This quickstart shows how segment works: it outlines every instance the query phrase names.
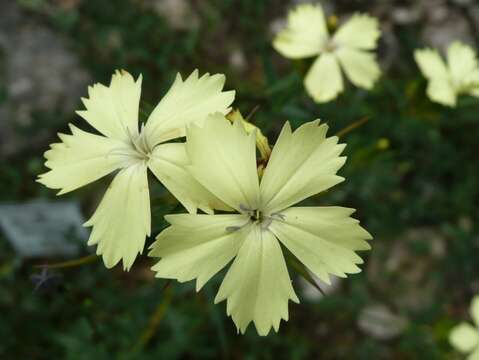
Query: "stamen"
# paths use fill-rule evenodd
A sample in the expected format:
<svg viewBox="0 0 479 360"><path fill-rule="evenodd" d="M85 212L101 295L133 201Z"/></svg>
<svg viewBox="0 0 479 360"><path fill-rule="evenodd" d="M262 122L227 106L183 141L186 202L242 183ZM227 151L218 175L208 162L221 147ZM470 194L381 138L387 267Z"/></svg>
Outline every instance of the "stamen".
<svg viewBox="0 0 479 360"><path fill-rule="evenodd" d="M273 213L272 212L271 217L275 217L279 218L283 221L285 221L286 220L286 216L284 214L278 213Z"/></svg>
<svg viewBox="0 0 479 360"><path fill-rule="evenodd" d="M246 205L242 204L241 205L240 203L239 208L242 210L249 213L253 212L253 209L248 208Z"/></svg>
<svg viewBox="0 0 479 360"><path fill-rule="evenodd" d="M241 227L239 226L229 226L227 227L226 228L226 232L233 233L231 232L235 232L241 229Z"/></svg>
<svg viewBox="0 0 479 360"><path fill-rule="evenodd" d="M260 223L261 224L260 226L262 230L267 230L268 228L271 224L273 220L273 218L269 217L265 217L265 220Z"/></svg>

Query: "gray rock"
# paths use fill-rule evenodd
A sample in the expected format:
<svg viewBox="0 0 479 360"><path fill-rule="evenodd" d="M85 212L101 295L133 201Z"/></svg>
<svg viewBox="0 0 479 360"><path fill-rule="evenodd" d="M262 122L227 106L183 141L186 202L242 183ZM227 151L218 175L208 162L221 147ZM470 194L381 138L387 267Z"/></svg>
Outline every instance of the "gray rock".
<svg viewBox="0 0 479 360"><path fill-rule="evenodd" d="M365 307L361 312L358 319L358 326L362 332L378 340L386 341L397 337L403 333L408 323L407 319L401 316L394 314L386 305L380 304L376 304Z"/></svg>
<svg viewBox="0 0 479 360"><path fill-rule="evenodd" d="M90 80L88 73L81 67L77 58L69 49L67 40L22 12L15 1L0 0L0 6L2 13L0 20L0 61L4 64L0 78L5 85L6 95L6 101L0 104L0 128L1 132L0 159L14 154L30 146L41 143L49 136L51 130L35 122L40 121L33 116L36 113L47 113L55 116L56 127L62 119L71 116L79 103L80 97L86 94L86 88ZM34 135L19 135L27 128L36 128Z"/></svg>
<svg viewBox="0 0 479 360"><path fill-rule="evenodd" d="M431 5L423 12L426 14L425 25L422 31L422 38L425 44L432 47L438 48L444 52L453 41L458 40L471 44L473 44L474 40L471 33L471 29L467 21L463 15L458 9L454 9L448 6L443 1L437 0L438 1L430 0Z"/></svg>
<svg viewBox="0 0 479 360"><path fill-rule="evenodd" d="M81 245L87 239L87 230L81 225L85 222L80 211L78 203L66 201L57 202L34 201L22 204L18 203L0 205L0 227L8 240L19 256L26 258L63 256L70 257L78 255Z"/></svg>
<svg viewBox="0 0 479 360"><path fill-rule="evenodd" d="M422 7L415 5L408 7L404 6L394 7L391 12L391 17L394 23L402 25L407 25L411 24L416 23L421 20L423 14Z"/></svg>
<svg viewBox="0 0 479 360"><path fill-rule="evenodd" d="M189 30L197 28L200 23L200 19L192 7L190 1L186 0L147 0L142 4L152 9L159 15L164 18L173 29L182 30Z"/></svg>

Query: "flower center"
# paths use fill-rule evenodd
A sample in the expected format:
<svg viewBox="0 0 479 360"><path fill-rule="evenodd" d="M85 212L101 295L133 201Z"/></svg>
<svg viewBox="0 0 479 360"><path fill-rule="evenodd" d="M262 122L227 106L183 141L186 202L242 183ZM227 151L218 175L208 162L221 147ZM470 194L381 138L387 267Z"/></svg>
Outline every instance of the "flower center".
<svg viewBox="0 0 479 360"><path fill-rule="evenodd" d="M146 135L146 131L144 131L144 125L143 123L140 132L138 136L133 135L128 130L129 138L132 147L136 150L136 157L144 161L148 161L153 150L151 146L148 141L148 139Z"/></svg>
<svg viewBox="0 0 479 360"><path fill-rule="evenodd" d="M273 220L284 220L285 216L280 213L273 213L269 215L264 214L261 210L257 209L251 209L241 203L239 207L241 212L250 217L246 222L246 223L240 226L232 226L226 227L226 232L232 232L237 231L248 225L252 223L260 226L262 230L268 229Z"/></svg>
<svg viewBox="0 0 479 360"><path fill-rule="evenodd" d="M257 209L258 210L252 210L250 213L250 220L253 222L262 222L263 218L263 216L262 212Z"/></svg>
<svg viewBox="0 0 479 360"><path fill-rule="evenodd" d="M136 164L139 162L148 162L150 158L154 148L150 145L143 126L142 126L141 130L138 135L132 132L127 128L125 129L128 136L127 142L125 142L120 146L110 151L106 156L111 156L120 157L123 161L122 167L127 167L131 165Z"/></svg>
<svg viewBox="0 0 479 360"><path fill-rule="evenodd" d="M324 52L328 52L331 53L335 52L338 48L338 44L337 44L331 39L329 40L328 40L324 46Z"/></svg>

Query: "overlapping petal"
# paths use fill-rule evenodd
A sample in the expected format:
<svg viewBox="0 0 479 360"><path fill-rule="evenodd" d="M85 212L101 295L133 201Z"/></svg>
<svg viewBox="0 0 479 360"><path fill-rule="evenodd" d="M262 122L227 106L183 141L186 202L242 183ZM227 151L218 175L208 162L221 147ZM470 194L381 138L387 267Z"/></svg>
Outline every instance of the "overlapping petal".
<svg viewBox="0 0 479 360"><path fill-rule="evenodd" d="M264 231L258 226L251 226L247 235L235 259L223 281L214 302L217 303L227 299L227 313L231 316L239 331L244 334L249 323L253 321L257 330L260 335L267 335L272 327L278 332L281 319L288 320L288 300L299 302L292 285L280 246L276 238L268 231Z"/></svg>
<svg viewBox="0 0 479 360"><path fill-rule="evenodd" d="M338 137L326 137L328 127L324 124L320 125L318 120L301 125L296 131L292 132L289 122L285 124L275 145L261 182L261 198L262 210L270 214L286 208L304 199L327 189L345 180L335 174L342 166L347 158L339 156L346 145L338 143Z"/></svg>
<svg viewBox="0 0 479 360"><path fill-rule="evenodd" d="M201 124L209 114L219 112L223 114L227 114L234 99L235 91L222 91L225 81L225 76L221 74L210 75L207 73L200 77L197 69L184 81L179 73L172 86L153 111L148 120L145 129L147 133L149 145L153 146L171 139L185 136L185 127L191 123Z"/></svg>
<svg viewBox="0 0 479 360"><path fill-rule="evenodd" d="M340 48L336 53L343 70L348 78L354 85L367 89L371 89L381 73L379 66L375 58L375 54L351 48Z"/></svg>
<svg viewBox="0 0 479 360"><path fill-rule="evenodd" d="M38 182L39 182L52 189L60 189L59 195L69 192L94 181L102 177L123 166L127 163L129 148L122 141L108 138L83 131L70 124L71 134L58 134L62 142L52 144L49 149L44 155L46 159L45 165L51 170L39 176Z"/></svg>
<svg viewBox="0 0 479 360"><path fill-rule="evenodd" d="M190 213L196 213L198 208L207 213L213 213L213 209L222 210L229 210L230 208L210 192L197 181L193 177L186 168L190 163L186 153L185 143L169 143L165 144L161 144L155 148L147 165L158 179L182 204Z"/></svg>
<svg viewBox="0 0 479 360"><path fill-rule="evenodd" d="M343 81L341 71L336 57L330 53L324 53L316 59L305 77L304 82L306 89L312 98L317 102L327 102L337 97L337 95L343 91Z"/></svg>
<svg viewBox="0 0 479 360"><path fill-rule="evenodd" d="M124 269L129 270L138 254L144 249L145 237L150 235L151 224L150 203L147 175L147 169L145 163L139 163L121 170L114 178L94 214L84 225L93 227L89 240L88 245L97 245L97 254L102 255L106 268L112 268L122 259Z"/></svg>
<svg viewBox="0 0 479 360"><path fill-rule="evenodd" d="M108 87L98 83L88 88L89 98L81 98L87 110L77 111L77 113L95 128L104 135L110 138L121 140L129 142L131 138L138 135L138 118L141 89L142 76L140 75L136 81L128 72L122 70L115 73L112 77L111 83Z"/></svg>
<svg viewBox="0 0 479 360"><path fill-rule="evenodd" d="M371 235L360 226L358 221L350 217L354 209L339 207L293 207L281 212L282 220L275 220L270 224L270 229L285 246L313 273L326 283L330 283L329 274L344 277L348 274L360 272L358 265L363 263L362 259L357 255L355 251L371 249L366 240L371 239Z"/></svg>
<svg viewBox="0 0 479 360"><path fill-rule="evenodd" d="M152 269L158 277L174 279L183 282L196 279L196 288L198 292L206 282L229 263L236 255L244 239L245 229L236 231L230 229L245 225L248 220L248 216L239 214L225 215L205 215L182 214L178 215L171 215L164 217L172 225L160 233L151 247L150 256L162 258Z"/></svg>
<svg viewBox="0 0 479 360"><path fill-rule="evenodd" d="M247 208L254 209L258 208L259 186L256 164L256 157L255 136L254 132L248 135L239 120L232 124L219 113L209 117L202 128L194 125L188 128L186 148L192 165L188 168L196 179L207 189L230 207L240 212Z"/></svg>
<svg viewBox="0 0 479 360"><path fill-rule="evenodd" d="M328 33L325 18L321 5L304 4L298 6L289 13L287 26L276 37L273 43L274 48L285 57L292 58L302 58L317 55L325 45L328 39Z"/></svg>
<svg viewBox="0 0 479 360"><path fill-rule="evenodd" d="M344 24L340 27L333 37L334 43L341 47L345 47L364 50L371 50L376 48L378 39L380 35L379 25L377 19L366 14L355 14Z"/></svg>

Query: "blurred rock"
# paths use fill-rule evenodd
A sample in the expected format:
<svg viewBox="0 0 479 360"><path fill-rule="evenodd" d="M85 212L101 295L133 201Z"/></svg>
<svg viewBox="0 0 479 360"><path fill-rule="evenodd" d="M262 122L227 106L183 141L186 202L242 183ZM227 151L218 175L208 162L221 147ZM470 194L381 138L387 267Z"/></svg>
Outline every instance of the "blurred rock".
<svg viewBox="0 0 479 360"><path fill-rule="evenodd" d="M84 0L53 0L54 5L55 5L63 9L68 10L74 9L78 7L81 3Z"/></svg>
<svg viewBox="0 0 479 360"><path fill-rule="evenodd" d="M303 298L312 302L316 302L325 296L321 292L307 281L300 277L299 282L300 289ZM324 282L314 275L311 275L326 296L335 292L339 289L341 283L341 279L335 276L331 276L331 283L330 285Z"/></svg>
<svg viewBox="0 0 479 360"><path fill-rule="evenodd" d="M463 6L469 5L476 1L477 0L452 0L452 2L458 5Z"/></svg>
<svg viewBox="0 0 479 360"><path fill-rule="evenodd" d="M287 26L287 22L285 17L280 17L282 18L277 18L271 21L269 25L269 30L271 35L274 36L276 35Z"/></svg>
<svg viewBox="0 0 479 360"><path fill-rule="evenodd" d="M418 4L414 4L409 7L403 6L393 7L391 14L391 18L394 23L401 25L408 25L420 21L422 17L423 13L422 8Z"/></svg>
<svg viewBox="0 0 479 360"><path fill-rule="evenodd" d="M84 221L77 202L54 202L34 201L28 203L0 204L0 226L5 234L7 239L20 257L27 258L64 256L69 257L78 255L83 241L87 239L87 231L82 225Z"/></svg>
<svg viewBox="0 0 479 360"><path fill-rule="evenodd" d="M361 331L375 339L383 341L390 340L402 334L407 326L408 322L406 318L400 316L392 313L390 309L386 305L380 304L376 304L365 307L361 312L358 319L358 326Z"/></svg>
<svg viewBox="0 0 479 360"><path fill-rule="evenodd" d="M479 4L474 4L468 8L468 11L471 18L475 27L476 34L479 30Z"/></svg>
<svg viewBox="0 0 479 360"><path fill-rule="evenodd" d="M192 7L190 1L186 0L148 0L144 2L145 6L154 10L159 15L164 18L173 29L182 30L189 30L198 28L201 20Z"/></svg>
<svg viewBox="0 0 479 360"><path fill-rule="evenodd" d="M440 0L431 0L429 1L424 1L424 6L427 6L425 12L425 24L422 31L422 38L426 45L446 51L447 47L454 41L459 40L473 45L474 41L472 36L470 26L461 12L457 9L448 6L447 2Z"/></svg>
<svg viewBox="0 0 479 360"><path fill-rule="evenodd" d="M423 40L428 46L440 49L444 52L446 51L448 47L453 41L458 40L469 44L473 44L473 40L467 23L462 17L456 15L452 15L445 20L445 21L437 23L430 23L424 27L422 35Z"/></svg>
<svg viewBox="0 0 479 360"><path fill-rule="evenodd" d="M393 29L393 24L389 21L385 21L381 23L381 36L379 42L377 53L377 58L381 66L382 71L387 71L395 62L399 57L399 42Z"/></svg>
<svg viewBox="0 0 479 360"><path fill-rule="evenodd" d="M14 154L28 147L41 143L50 135L51 130L41 124L35 119L34 114L43 113L54 115L57 122L67 116L73 115L82 95L85 95L87 84L91 81L88 73L81 67L77 58L68 48L67 41L28 15L22 12L13 1L0 0L0 6L2 13L0 20L0 48L2 52L1 60L4 65L0 76L5 84L6 100L0 104L0 130L1 128L0 158ZM35 128L34 134L19 135L29 128Z"/></svg>
<svg viewBox="0 0 479 360"><path fill-rule="evenodd" d="M244 52L239 48L234 48L229 54L229 62L230 66L238 72L243 72L247 67L247 61Z"/></svg>
<svg viewBox="0 0 479 360"><path fill-rule="evenodd" d="M373 249L371 258L368 263L367 272L368 278L376 290L384 294L388 294L397 308L406 311L418 311L428 307L434 302L437 295L438 287L437 279L430 276L439 261L445 256L446 247L446 238L438 229L429 227L417 227L409 230L397 238L382 243L378 242ZM391 283L396 284L392 288Z"/></svg>

